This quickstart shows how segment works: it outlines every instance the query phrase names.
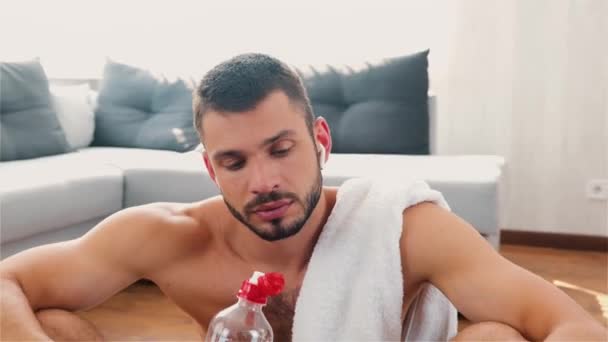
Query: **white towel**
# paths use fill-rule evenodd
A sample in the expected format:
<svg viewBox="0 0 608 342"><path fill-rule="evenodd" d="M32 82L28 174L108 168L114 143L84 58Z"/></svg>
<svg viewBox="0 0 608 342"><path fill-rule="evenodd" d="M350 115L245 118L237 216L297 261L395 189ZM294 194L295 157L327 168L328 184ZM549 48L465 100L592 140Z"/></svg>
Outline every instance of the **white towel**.
<svg viewBox="0 0 608 342"><path fill-rule="evenodd" d="M445 208L449 208L441 193L430 189L426 182L401 180L397 182L390 182L365 179L353 179L343 183L338 192L336 203L314 249L296 304L293 328L293 341L301 342L340 341L398 341L404 339L410 341L448 340L457 333L457 317L455 308L440 291L431 285L426 285L411 305L404 322L402 322L403 282L400 247L400 240L402 229L402 213L405 208L424 201L432 201Z"/></svg>

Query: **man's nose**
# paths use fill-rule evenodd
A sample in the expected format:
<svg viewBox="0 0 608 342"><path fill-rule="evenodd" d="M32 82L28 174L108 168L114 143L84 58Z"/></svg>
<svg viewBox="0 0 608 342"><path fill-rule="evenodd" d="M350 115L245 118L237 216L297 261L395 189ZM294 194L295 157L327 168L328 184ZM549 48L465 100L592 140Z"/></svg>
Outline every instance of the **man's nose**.
<svg viewBox="0 0 608 342"><path fill-rule="evenodd" d="M260 162L255 165L254 164L251 170L250 186L250 190L253 194L257 195L263 193L268 193L279 189L279 179L277 170L267 163Z"/></svg>

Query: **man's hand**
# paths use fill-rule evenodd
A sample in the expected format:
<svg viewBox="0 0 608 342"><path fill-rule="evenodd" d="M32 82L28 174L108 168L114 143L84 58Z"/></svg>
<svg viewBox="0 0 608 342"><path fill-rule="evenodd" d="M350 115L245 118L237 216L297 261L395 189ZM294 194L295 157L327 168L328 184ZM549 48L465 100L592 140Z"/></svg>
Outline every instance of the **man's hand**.
<svg viewBox="0 0 608 342"><path fill-rule="evenodd" d="M104 341L103 335L99 331L92 323L71 312L55 309L40 310L36 314L37 319L48 336L54 341L88 341L92 342L99 341Z"/></svg>

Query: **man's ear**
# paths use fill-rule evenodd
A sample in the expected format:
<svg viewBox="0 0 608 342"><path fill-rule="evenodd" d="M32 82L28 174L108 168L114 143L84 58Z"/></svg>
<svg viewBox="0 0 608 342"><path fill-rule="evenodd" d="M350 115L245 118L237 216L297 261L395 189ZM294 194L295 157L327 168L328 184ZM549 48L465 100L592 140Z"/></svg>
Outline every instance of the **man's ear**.
<svg viewBox="0 0 608 342"><path fill-rule="evenodd" d="M328 124L326 120L322 117L317 117L314 123L314 130L315 140L318 145L317 151L324 154L320 158L324 164L331 152L332 145L332 141L330 129ZM320 148L323 147L323 150Z"/></svg>
<svg viewBox="0 0 608 342"><path fill-rule="evenodd" d="M207 151L203 151L202 155L203 157L204 163L211 179L217 184L216 180L215 175L214 169L210 161L208 156Z"/></svg>

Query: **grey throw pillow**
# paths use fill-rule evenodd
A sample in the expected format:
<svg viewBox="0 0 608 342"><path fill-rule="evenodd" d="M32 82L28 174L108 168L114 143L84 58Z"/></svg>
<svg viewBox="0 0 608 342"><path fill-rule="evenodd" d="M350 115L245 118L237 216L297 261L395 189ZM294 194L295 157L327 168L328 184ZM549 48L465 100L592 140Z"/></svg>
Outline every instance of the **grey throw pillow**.
<svg viewBox="0 0 608 342"><path fill-rule="evenodd" d="M39 61L29 61L31 62L7 63L0 63L0 160L4 161L33 158L38 157L63 153L68 151L69 147L51 102L48 79Z"/></svg>
<svg viewBox="0 0 608 342"><path fill-rule="evenodd" d="M95 116L95 133L93 145L102 146L115 146L186 151L193 149L199 142L198 136L193 126L192 99L192 88L183 80L170 81L164 78L155 76L149 71L119 63L108 61L105 66L100 88Z"/></svg>
<svg viewBox="0 0 608 342"><path fill-rule="evenodd" d="M315 114L326 118L332 131L333 151L343 153L416 154L429 154L428 83L428 50L417 53L387 60L382 63L368 64L366 68L359 70L346 66L331 66L325 70L319 71L312 68L306 72L299 71L304 80Z"/></svg>

